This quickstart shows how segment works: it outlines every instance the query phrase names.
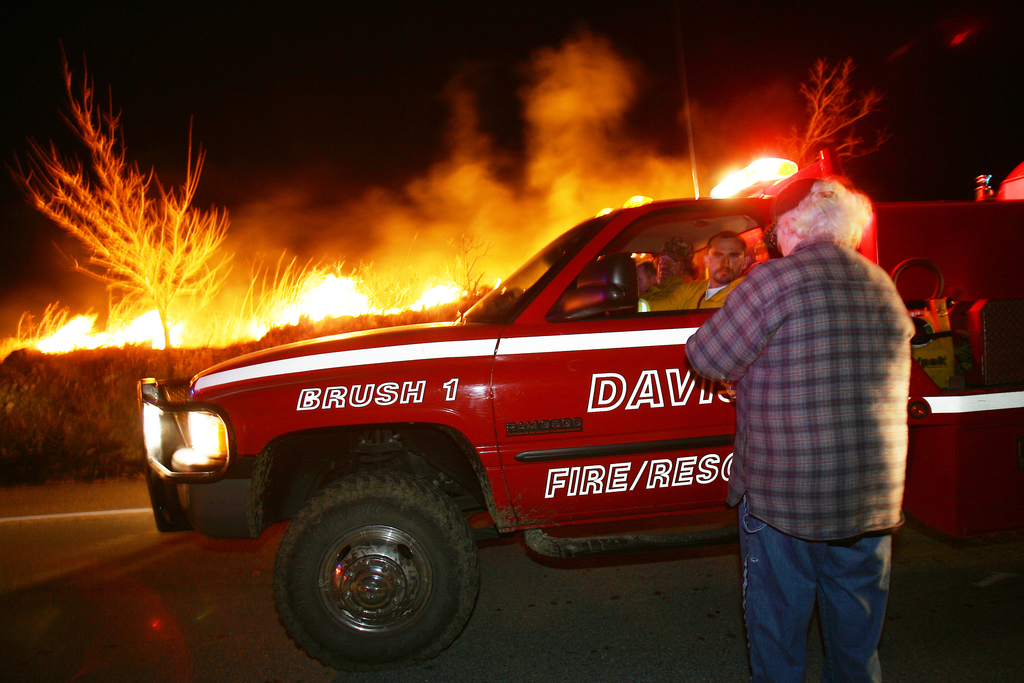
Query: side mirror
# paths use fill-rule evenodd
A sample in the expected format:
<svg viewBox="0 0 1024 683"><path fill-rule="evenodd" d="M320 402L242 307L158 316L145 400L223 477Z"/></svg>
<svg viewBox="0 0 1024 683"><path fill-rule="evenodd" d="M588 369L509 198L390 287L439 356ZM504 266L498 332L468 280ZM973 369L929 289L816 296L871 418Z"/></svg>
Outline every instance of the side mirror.
<svg viewBox="0 0 1024 683"><path fill-rule="evenodd" d="M576 286L567 290L558 300L546 316L547 322L562 322L586 319L600 314L624 311L636 311L639 297L635 262L629 254L622 253L602 256L587 264L583 269L577 279Z"/></svg>

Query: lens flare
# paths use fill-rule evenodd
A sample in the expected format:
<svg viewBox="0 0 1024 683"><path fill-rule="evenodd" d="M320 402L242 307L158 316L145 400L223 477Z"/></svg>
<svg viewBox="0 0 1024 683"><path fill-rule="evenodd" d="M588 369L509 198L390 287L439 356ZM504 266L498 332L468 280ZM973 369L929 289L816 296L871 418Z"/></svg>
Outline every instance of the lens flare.
<svg viewBox="0 0 1024 683"><path fill-rule="evenodd" d="M798 170L797 164L789 160L777 158L762 158L754 161L742 170L731 173L711 191L711 198L724 198L732 196L745 189L760 182L773 181L788 177Z"/></svg>

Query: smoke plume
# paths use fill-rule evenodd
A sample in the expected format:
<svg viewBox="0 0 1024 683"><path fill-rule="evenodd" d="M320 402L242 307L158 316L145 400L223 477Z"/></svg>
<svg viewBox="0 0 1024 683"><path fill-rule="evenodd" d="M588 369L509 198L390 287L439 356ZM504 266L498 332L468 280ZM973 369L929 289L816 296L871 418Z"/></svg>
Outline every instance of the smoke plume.
<svg viewBox="0 0 1024 683"><path fill-rule="evenodd" d="M455 256L451 243L465 237L482 241L488 249L478 264L487 282L506 275L556 235L607 207L617 207L637 193L656 198L681 196L691 185L689 164L686 159L662 157L647 143L625 138L623 120L636 99L638 68L616 53L606 39L583 32L556 48L537 51L523 71L527 79L519 93L523 103L524 157L497 148L480 117L476 96L464 78L455 76L445 92L450 111L445 157L397 190L372 186L354 200L324 205L300 187L279 187L267 198L232 211L232 230L239 254L256 246L267 253L286 248L318 261L344 261L348 267L370 262L398 278L428 282L450 266Z"/></svg>

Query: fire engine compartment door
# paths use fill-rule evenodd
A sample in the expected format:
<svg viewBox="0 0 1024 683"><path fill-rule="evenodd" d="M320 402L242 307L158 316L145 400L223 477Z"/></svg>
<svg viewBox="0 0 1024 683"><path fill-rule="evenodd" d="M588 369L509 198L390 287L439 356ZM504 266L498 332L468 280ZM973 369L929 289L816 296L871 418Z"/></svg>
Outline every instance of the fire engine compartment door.
<svg viewBox="0 0 1024 683"><path fill-rule="evenodd" d="M731 459L736 412L721 388L692 372L685 359L685 341L708 315L704 313L680 313L666 315L587 321L558 325L510 326L499 343L493 373L493 398L500 456L507 486L521 525L581 520L710 507L724 504Z"/></svg>

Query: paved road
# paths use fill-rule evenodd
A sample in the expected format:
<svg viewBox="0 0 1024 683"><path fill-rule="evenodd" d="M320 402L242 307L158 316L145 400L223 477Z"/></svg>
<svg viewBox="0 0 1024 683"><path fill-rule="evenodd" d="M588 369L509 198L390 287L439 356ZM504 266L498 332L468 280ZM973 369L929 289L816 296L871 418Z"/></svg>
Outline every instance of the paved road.
<svg viewBox="0 0 1024 683"><path fill-rule="evenodd" d="M284 525L275 525L258 540L212 540L191 532L159 535L146 512L21 519L0 522L0 681L336 681L373 682L742 681L747 677L739 597L736 546L570 563L551 561L529 554L518 540L488 543L481 547L482 585L476 611L462 636L437 659L415 669L375 674L344 674L322 666L293 646L277 620L271 593L272 565ZM911 524L896 535L892 598L881 651L887 682L1024 681L1024 533L960 542L936 538ZM147 504L141 481L122 484L0 490L0 519L87 510L136 509ZM813 675L821 659L813 646Z"/></svg>

